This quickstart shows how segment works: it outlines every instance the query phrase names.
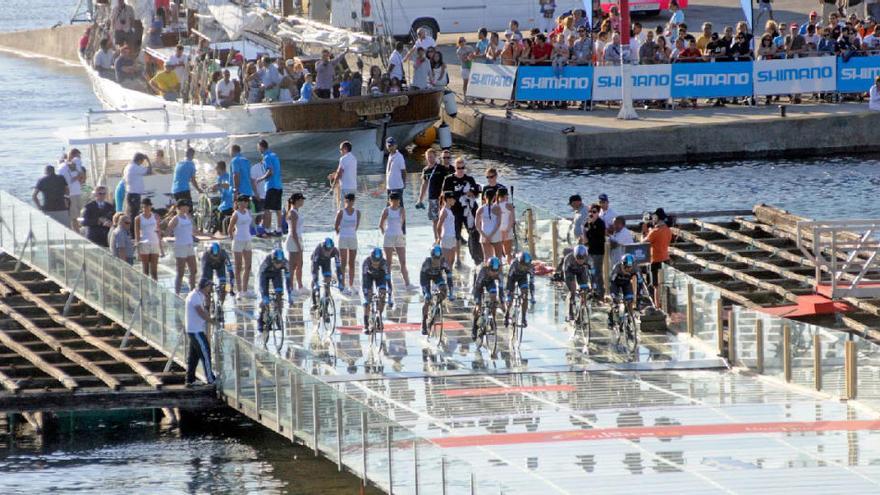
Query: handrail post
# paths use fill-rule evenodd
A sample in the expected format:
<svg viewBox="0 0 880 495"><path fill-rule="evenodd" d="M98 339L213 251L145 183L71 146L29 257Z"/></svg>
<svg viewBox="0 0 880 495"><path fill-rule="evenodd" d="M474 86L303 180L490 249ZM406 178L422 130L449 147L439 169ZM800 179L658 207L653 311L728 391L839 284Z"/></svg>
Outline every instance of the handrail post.
<svg viewBox="0 0 880 495"><path fill-rule="evenodd" d="M63 233L62 259L63 263L63 269L64 279L65 285L69 285L68 265L67 260L67 234L66 229ZM15 238L13 234L13 241Z"/></svg>
<svg viewBox="0 0 880 495"><path fill-rule="evenodd" d="M261 399L260 380L257 357L256 351L256 347L253 347L252 358L253 382L254 390L254 400L255 412L258 420L262 419L261 408Z"/></svg>
<svg viewBox="0 0 880 495"><path fill-rule="evenodd" d="M441 459L441 484L442 492L441 490L442 495L446 495L447 493L446 467L446 456L442 454Z"/></svg>
<svg viewBox="0 0 880 495"><path fill-rule="evenodd" d="M554 268L558 266L559 260L559 240L558 223L558 219L554 218L551 222L552 249L551 251L552 255L552 262Z"/></svg>
<svg viewBox="0 0 880 495"><path fill-rule="evenodd" d="M102 310L106 310L107 302L106 304L107 297L106 280L105 261L105 257L101 255L100 268L101 274L100 278L101 296L101 302Z"/></svg>
<svg viewBox="0 0 880 495"><path fill-rule="evenodd" d="M723 333L723 302L720 296L716 301L715 307L716 327L716 334L718 354L722 356L724 352Z"/></svg>
<svg viewBox="0 0 880 495"><path fill-rule="evenodd" d="M476 493L476 484L475 475L472 471L470 474L470 493L471 495L475 495Z"/></svg>
<svg viewBox="0 0 880 495"><path fill-rule="evenodd" d="M275 415L277 430L280 434L283 430L281 419L281 386L279 380L279 365L277 360L273 360L274 370L274 378L275 400Z"/></svg>
<svg viewBox="0 0 880 495"><path fill-rule="evenodd" d="M849 340L845 342L845 400L854 400L857 396L857 351L855 342Z"/></svg>
<svg viewBox="0 0 880 495"><path fill-rule="evenodd" d="M813 337L813 347L814 353L813 357L814 375L814 386L816 391L821 391L823 386L822 379L822 344L820 334L815 334Z"/></svg>
<svg viewBox="0 0 880 495"><path fill-rule="evenodd" d="M368 476L367 465L368 460L367 456L368 442L368 419L366 410L362 410L361 413L362 445L362 467L363 471L362 486L366 488Z"/></svg>
<svg viewBox="0 0 880 495"><path fill-rule="evenodd" d="M237 337L234 341L233 366L234 374L235 408L241 410L241 394L240 371L240 351Z"/></svg>
<svg viewBox="0 0 880 495"><path fill-rule="evenodd" d="M728 343L727 354L728 362L733 366L735 366L736 358L736 347L735 349L736 341L735 343L736 335L735 337L736 329L736 321L735 312L731 311L729 320Z"/></svg>
<svg viewBox="0 0 880 495"><path fill-rule="evenodd" d="M287 405L290 418L290 434L289 436L291 441L295 441L295 432L298 425L295 419L294 410L294 404L296 400L295 393L295 373L289 371L288 374L289 400L288 407Z"/></svg>
<svg viewBox="0 0 880 495"><path fill-rule="evenodd" d="M609 290L610 286L610 273L611 269L610 256L610 243L607 239L604 243L604 252L602 260L602 269L603 287L605 288L606 294Z"/></svg>
<svg viewBox="0 0 880 495"><path fill-rule="evenodd" d="M319 439L320 427L318 413L318 397L317 382L311 386L313 425L313 444L314 456L318 458L319 452Z"/></svg>
<svg viewBox="0 0 880 495"><path fill-rule="evenodd" d="M293 382L293 388L292 397L294 397L294 405L295 431L301 429L303 423L301 419L302 413L302 399L301 395L302 391L301 377L295 374Z"/></svg>
<svg viewBox="0 0 880 495"><path fill-rule="evenodd" d="M658 272L658 280L653 281L655 285L660 288L659 293L661 300L655 302L661 310L668 314L667 299L667 289L664 284L665 278L665 270L662 266Z"/></svg>
<svg viewBox="0 0 880 495"><path fill-rule="evenodd" d="M531 208L527 210L528 234L528 243L529 249L533 257L537 259L535 244L535 222L534 213Z"/></svg>
<svg viewBox="0 0 880 495"><path fill-rule="evenodd" d="M694 329L695 321L694 294L694 288L692 283L688 283L686 287L686 326L688 335L693 337L695 333L695 327Z"/></svg>
<svg viewBox="0 0 880 495"><path fill-rule="evenodd" d="M388 486L389 490L389 495L393 495L393 471L392 448L393 427L390 423L386 427L386 439L388 462L388 470L389 482Z"/></svg>
<svg viewBox="0 0 880 495"><path fill-rule="evenodd" d="M419 495L420 480L419 479L419 467L418 446L418 442L415 438L413 441L413 459L414 487L414 491L415 495Z"/></svg>
<svg viewBox="0 0 880 495"><path fill-rule="evenodd" d="M341 397L336 397L336 411L337 433L337 467L339 472L342 472L343 466L342 452L343 450L343 406Z"/></svg>
<svg viewBox="0 0 880 495"><path fill-rule="evenodd" d="M791 330L790 325L786 323L783 326L783 366L784 380L788 383L790 383L792 379L791 346Z"/></svg>
<svg viewBox="0 0 880 495"><path fill-rule="evenodd" d="M757 319L755 323L756 343L756 370L758 374L764 374L764 337L763 320Z"/></svg>
<svg viewBox="0 0 880 495"><path fill-rule="evenodd" d="M166 291L162 291L161 294L160 304L161 306L161 346L164 350L166 346L167 332L166 325L167 327L167 310ZM220 353L214 353L219 358Z"/></svg>

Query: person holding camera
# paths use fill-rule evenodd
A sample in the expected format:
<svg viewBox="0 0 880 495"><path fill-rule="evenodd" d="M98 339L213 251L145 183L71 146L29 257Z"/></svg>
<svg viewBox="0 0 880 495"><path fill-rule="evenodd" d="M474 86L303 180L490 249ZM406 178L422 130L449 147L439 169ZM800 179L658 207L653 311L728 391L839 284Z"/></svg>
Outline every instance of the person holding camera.
<svg viewBox="0 0 880 495"><path fill-rule="evenodd" d="M668 263L670 258L669 253L669 249L672 239L672 232L667 222L668 218L663 208L657 208L653 214L643 216L642 231L642 235L645 241L651 245L650 266L654 291L654 299L655 303L659 303L660 299L660 290L658 282L658 273L663 264Z"/></svg>

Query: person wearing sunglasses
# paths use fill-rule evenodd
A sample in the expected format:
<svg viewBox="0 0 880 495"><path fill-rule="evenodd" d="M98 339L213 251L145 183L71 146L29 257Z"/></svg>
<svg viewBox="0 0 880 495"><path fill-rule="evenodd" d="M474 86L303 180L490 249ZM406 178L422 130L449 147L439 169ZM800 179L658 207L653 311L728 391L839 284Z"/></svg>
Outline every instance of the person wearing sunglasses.
<svg viewBox="0 0 880 495"><path fill-rule="evenodd" d="M439 214L440 206L439 202L441 195L445 178L454 173L451 152L447 149L442 151L440 160L437 159L437 152L433 149L426 150L425 159L426 163L421 174L421 182L418 203L414 206L418 209L425 209L424 201L427 193L428 205L428 219L432 221L432 225L436 229L437 221Z"/></svg>
<svg viewBox="0 0 880 495"><path fill-rule="evenodd" d="M82 219L81 223L86 229L86 237L92 242L104 247L108 247L108 235L112 226L112 220L115 212L115 208L107 199L107 188L104 186L97 186L94 191L94 199L85 205L79 215Z"/></svg>
<svg viewBox="0 0 880 495"><path fill-rule="evenodd" d="M474 178L466 173L467 168L464 159L460 157L455 160L454 169L454 173L445 178L443 184L442 191L452 193L452 197L455 201L451 208L451 211L454 217L456 238L459 243L463 243L464 240L461 234L462 227L466 225L468 208L475 199L475 191L480 189ZM454 267L461 268L460 256ZM460 250L456 250L458 257L460 254Z"/></svg>
<svg viewBox="0 0 880 495"><path fill-rule="evenodd" d="M593 288L592 288L599 301L602 301L604 294L604 270L605 238L607 230L605 223L600 216L600 206L594 203L589 206L588 213L587 222L584 226L582 242L587 245L592 265L591 271Z"/></svg>

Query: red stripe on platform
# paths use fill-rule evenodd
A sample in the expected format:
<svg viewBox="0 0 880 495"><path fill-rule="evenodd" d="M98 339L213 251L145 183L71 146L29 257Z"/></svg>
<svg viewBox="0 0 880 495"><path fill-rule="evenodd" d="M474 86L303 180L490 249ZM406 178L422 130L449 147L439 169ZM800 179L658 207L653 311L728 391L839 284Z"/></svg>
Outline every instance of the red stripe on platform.
<svg viewBox="0 0 880 495"><path fill-rule="evenodd" d="M409 332L420 331L421 327L420 323L385 323L384 330L387 333L402 332ZM363 333L363 325L356 325L354 326L337 326L337 331L342 334L356 334ZM460 322L454 321L444 322L444 331L460 331L465 329Z"/></svg>
<svg viewBox="0 0 880 495"><path fill-rule="evenodd" d="M617 428L605 428L585 430L575 430L482 435L436 438L431 442L445 448L451 448L476 446L506 445L532 443L542 443L647 438L667 438L691 436L730 435L840 431L880 430L880 421L873 420L839 421L740 423L696 425L664 426Z"/></svg>
<svg viewBox="0 0 880 495"><path fill-rule="evenodd" d="M443 390L440 394L451 397L490 396L533 392L570 392L575 390L575 387L571 385L548 385L546 386L530 386L508 387L497 387L477 388L457 389Z"/></svg>

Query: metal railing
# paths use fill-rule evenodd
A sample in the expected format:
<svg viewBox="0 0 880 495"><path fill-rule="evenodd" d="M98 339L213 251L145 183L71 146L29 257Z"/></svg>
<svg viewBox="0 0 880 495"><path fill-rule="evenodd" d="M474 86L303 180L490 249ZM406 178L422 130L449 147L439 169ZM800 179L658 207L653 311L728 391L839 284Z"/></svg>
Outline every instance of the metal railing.
<svg viewBox="0 0 880 495"><path fill-rule="evenodd" d="M442 448L417 435L394 420L395 409L379 410L367 404L358 392L356 384L330 384L287 361L234 334L219 330L211 336L217 391L222 400L242 413L292 440L303 444L360 477L389 493L474 493L478 489L497 493L505 490L499 481L481 478L466 461L445 454ZM170 290L114 256L107 250L94 244L7 192L0 190L0 248L70 291L71 295L82 300L168 356L167 372L173 361L185 367L186 337L184 330L185 302Z"/></svg>

